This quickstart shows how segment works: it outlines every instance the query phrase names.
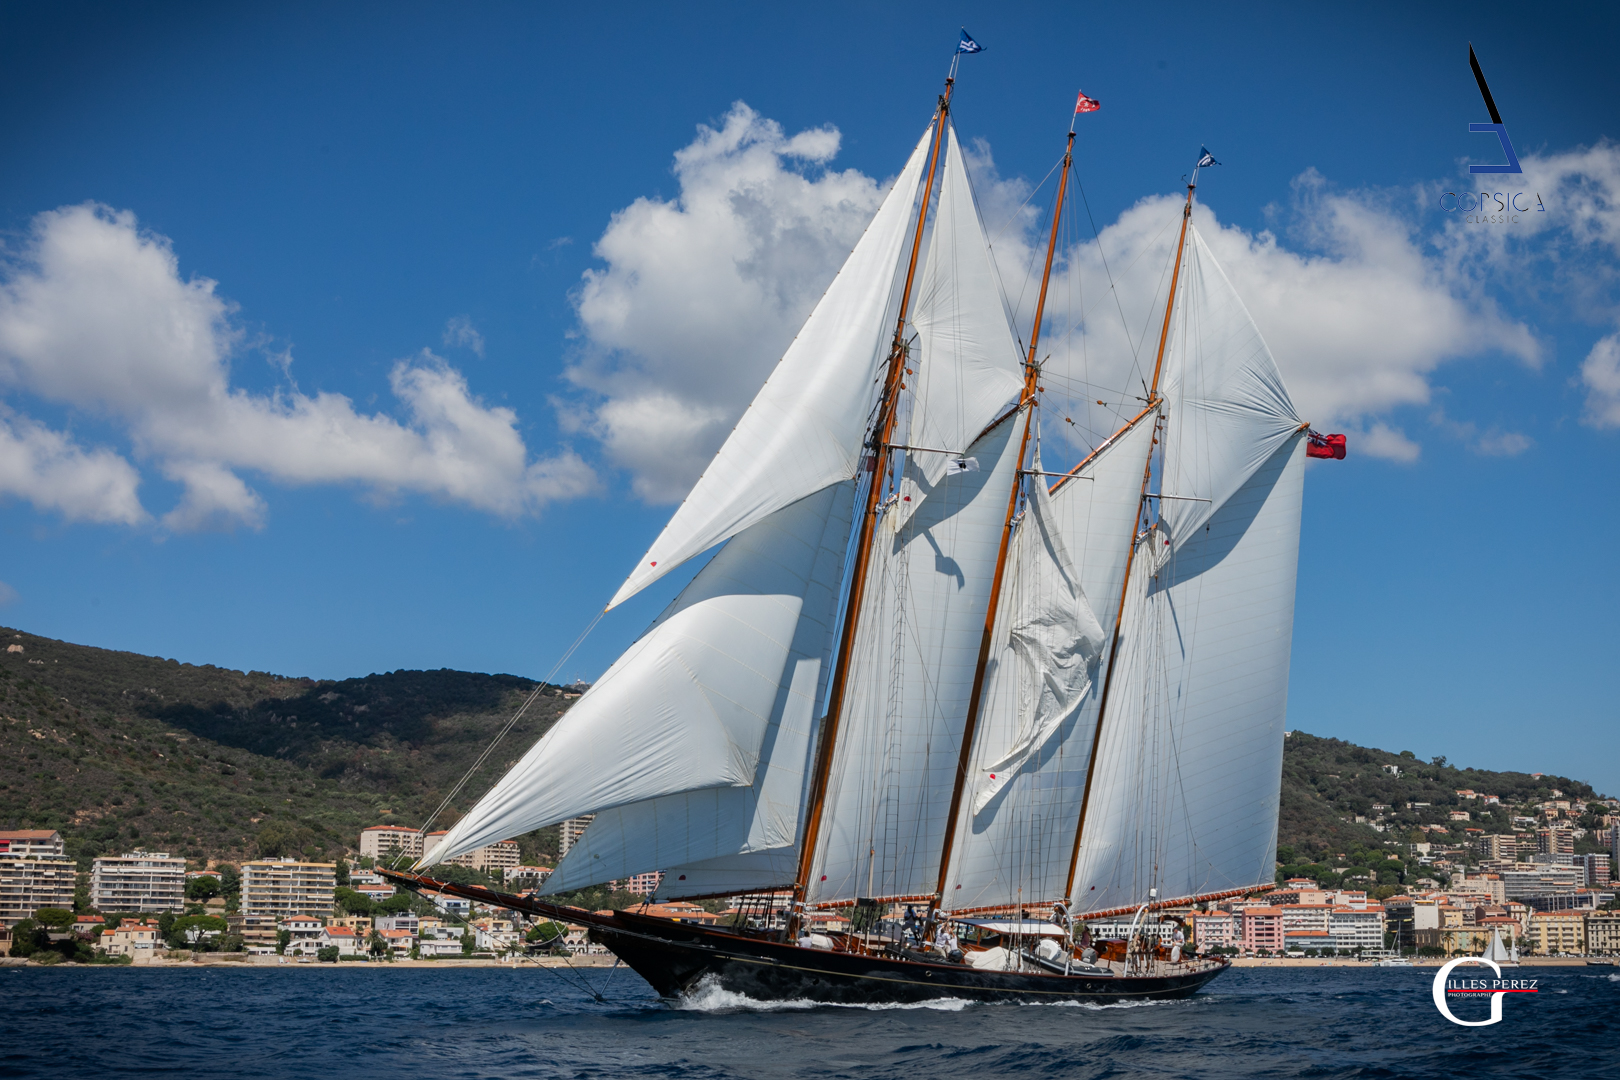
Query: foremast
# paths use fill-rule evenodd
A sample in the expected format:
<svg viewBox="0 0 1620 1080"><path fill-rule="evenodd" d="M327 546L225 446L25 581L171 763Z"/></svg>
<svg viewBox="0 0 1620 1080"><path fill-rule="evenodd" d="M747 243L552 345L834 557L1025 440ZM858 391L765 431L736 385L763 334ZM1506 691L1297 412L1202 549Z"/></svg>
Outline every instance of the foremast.
<svg viewBox="0 0 1620 1080"><path fill-rule="evenodd" d="M1065 895L1070 911L1074 906L1075 882L1091 798L1096 765L1122 634L1124 609L1137 549L1149 530L1142 527L1142 509L1148 500L1155 453L1164 436L1162 412L1155 420L1156 430L1145 461L1137 513L1132 520L1132 528L1110 644L1108 661L1090 751L1067 877ZM1147 403L1143 411L1125 427L1131 427L1163 405L1159 387L1177 293L1196 183L1196 169L1192 181L1188 182L1173 270Z"/></svg>
<svg viewBox="0 0 1620 1080"><path fill-rule="evenodd" d="M816 848L820 837L826 793L840 725L885 477L889 470L889 459L907 353L905 327L954 84L955 58L937 104L933 125L934 140L917 218L883 387L861 467L871 474L850 570L850 587L826 711L818 744L793 891L789 938L795 937L814 865Z"/></svg>
<svg viewBox="0 0 1620 1080"><path fill-rule="evenodd" d="M980 714L1011 537L1024 481L1039 380L1038 348L1066 190L1067 179L1071 169L1075 127L1072 119L1055 200L1043 271L1024 368L1024 380L1018 407L1024 414L1016 478L1010 490L999 546L960 746L932 908L942 907L954 848L962 800L965 791Z"/></svg>

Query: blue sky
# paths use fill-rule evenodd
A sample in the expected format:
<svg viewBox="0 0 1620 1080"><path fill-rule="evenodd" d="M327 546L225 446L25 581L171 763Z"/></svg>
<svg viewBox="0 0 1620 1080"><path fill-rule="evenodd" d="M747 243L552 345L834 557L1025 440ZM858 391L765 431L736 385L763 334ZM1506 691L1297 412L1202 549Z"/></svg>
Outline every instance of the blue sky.
<svg viewBox="0 0 1620 1080"><path fill-rule="evenodd" d="M0 228L5 246L0 315L0 621L53 637L200 662L323 677L438 666L544 675L615 589L774 360L924 125L961 23L988 48L964 60L954 117L964 140L983 139L976 166L987 217L1013 209L1057 159L1077 87L1104 104L1082 120L1077 171L1107 251L1139 244L1204 142L1224 164L1200 182L1201 219L1312 419L1351 434L1350 459L1309 472L1290 702L1290 726L1465 764L1568 773L1620 793L1620 721L1609 687L1620 586L1612 557L1620 459L1620 187L1612 8L1371 5L1361 10L1173 5L1114 15L1067 5L645 5L606 16L530 5L150 6L0 4ZM1490 186L1539 191L1547 216L1472 228L1439 209L1439 193L1471 184L1465 163L1499 161L1466 60L1473 41L1527 173ZM561 675L597 676L679 586L666 580L605 619ZM772 304L691 290L745 254L767 284ZM747 252L729 251L711 221L738 229ZM1015 252L1035 221L1025 212L1004 245Z"/></svg>

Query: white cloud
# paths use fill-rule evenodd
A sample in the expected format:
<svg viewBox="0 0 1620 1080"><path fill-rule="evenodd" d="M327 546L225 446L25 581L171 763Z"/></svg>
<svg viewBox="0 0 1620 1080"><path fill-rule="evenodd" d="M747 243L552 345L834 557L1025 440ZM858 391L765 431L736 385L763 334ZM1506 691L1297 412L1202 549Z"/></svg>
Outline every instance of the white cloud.
<svg viewBox="0 0 1620 1080"><path fill-rule="evenodd" d="M589 398L590 428L615 463L631 471L638 494L652 502L680 499L763 382L874 213L883 193L876 181L857 172L822 169L838 150L840 136L833 129L815 129L788 138L779 126L738 102L716 128L700 127L697 138L674 157L679 194L669 201L642 197L615 215L593 250L606 266L588 271L575 299L584 345L567 376Z"/></svg>
<svg viewBox="0 0 1620 1080"><path fill-rule="evenodd" d="M1610 334L1600 339L1589 352L1580 369L1580 376L1588 391L1584 422L1599 428L1620 428L1620 334Z"/></svg>
<svg viewBox="0 0 1620 1080"><path fill-rule="evenodd" d="M140 476L128 461L108 449L83 450L67 436L27 418L11 414L0 405L0 497L14 497L28 501L38 509L57 512L70 521L136 524L146 519L137 494Z"/></svg>
<svg viewBox="0 0 1620 1080"><path fill-rule="evenodd" d="M0 580L0 608L15 602L19 598L19 594L15 588Z"/></svg>
<svg viewBox="0 0 1620 1080"><path fill-rule="evenodd" d="M133 214L85 204L37 216L29 245L10 264L0 285L0 386L106 417L125 429L138 459L149 460L184 489L180 503L161 520L172 529L260 525L266 503L238 473L247 470L284 484L343 483L360 485L382 495L414 491L509 517L536 511L548 501L584 494L596 483L592 470L571 450L531 462L511 409L483 405L457 370L429 352L395 363L389 382L408 419L357 412L345 395L284 390L265 396L230 387L229 363L241 340L231 321L233 310L208 279L183 280L168 240L138 231ZM108 451L83 452L35 424L19 418L8 435L36 448L32 460L76 479L50 504L40 484L7 476L5 488L75 519L133 522L146 517L134 493L138 476L127 461ZM476 331L466 322L457 343L480 346Z"/></svg>
<svg viewBox="0 0 1620 1080"><path fill-rule="evenodd" d="M469 349L482 359L485 354L485 344L483 336L476 329L468 316L462 315L453 317L448 321L443 337L443 344L448 347L464 347Z"/></svg>
<svg viewBox="0 0 1620 1080"><path fill-rule="evenodd" d="M1455 421L1448 416L1441 408L1432 414L1430 420L1437 429L1466 444L1471 451L1482 456L1507 457L1516 456L1534 446L1534 440L1523 433L1502 430L1494 425L1482 431L1477 424L1470 421Z"/></svg>
<svg viewBox="0 0 1620 1080"><path fill-rule="evenodd" d="M670 201L643 198L616 214L594 249L606 266L588 272L575 298L584 346L568 377L588 396L581 427L601 440L611 460L630 470L637 493L652 502L679 499L733 425L880 201L880 186L855 172L818 171L838 151L838 133L827 128L788 139L779 127L739 102L716 130L706 127L675 157L680 193ZM1223 224L1210 206L1198 203L1194 220L1247 304L1282 367L1297 405L1319 428L1356 432L1357 452L1398 461L1416 460L1421 447L1387 420L1392 409L1430 404L1434 372L1444 364L1483 355L1507 355L1534 369L1546 353L1526 324L1502 313L1479 282L1459 272L1454 241L1419 229L1410 192L1338 191L1311 170L1298 179L1282 235ZM1182 200L1151 196L1126 211L1100 234L1114 288L1095 243L1081 244L1058 254L1043 340L1049 404L1076 422L1062 430L1088 445L1114 427L1149 374ZM1029 205L1030 183L998 176L989 145L977 140L966 152L987 227L993 235L1007 297L1027 335L1048 211ZM1591 243L1610 242L1603 194L1582 188L1587 199L1577 217ZM1469 442L1478 453L1512 454L1528 448L1528 438L1517 433L1475 430ZM1558 190L1577 188L1575 167L1560 165Z"/></svg>

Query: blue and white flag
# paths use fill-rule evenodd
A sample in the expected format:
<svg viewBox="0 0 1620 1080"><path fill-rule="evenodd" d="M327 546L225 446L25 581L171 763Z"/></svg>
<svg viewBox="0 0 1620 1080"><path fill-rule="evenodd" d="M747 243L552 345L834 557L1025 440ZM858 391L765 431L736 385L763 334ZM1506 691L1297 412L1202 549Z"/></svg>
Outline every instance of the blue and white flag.
<svg viewBox="0 0 1620 1080"><path fill-rule="evenodd" d="M957 53L976 53L983 50L984 47L971 37L964 27L961 32L961 39L957 49Z"/></svg>
<svg viewBox="0 0 1620 1080"><path fill-rule="evenodd" d="M1196 164L1196 167L1204 167L1222 164L1216 160L1207 148L1201 146L1201 154Z"/></svg>

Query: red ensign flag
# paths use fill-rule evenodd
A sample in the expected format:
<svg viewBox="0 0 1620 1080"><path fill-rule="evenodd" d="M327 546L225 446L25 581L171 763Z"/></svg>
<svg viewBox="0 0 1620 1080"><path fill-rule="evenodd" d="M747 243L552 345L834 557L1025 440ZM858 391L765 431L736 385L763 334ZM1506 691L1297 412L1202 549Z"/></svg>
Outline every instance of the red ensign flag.
<svg viewBox="0 0 1620 1080"><path fill-rule="evenodd" d="M1075 113L1082 113L1096 111L1100 108L1100 102L1089 98L1081 91L1078 95Z"/></svg>

